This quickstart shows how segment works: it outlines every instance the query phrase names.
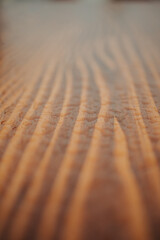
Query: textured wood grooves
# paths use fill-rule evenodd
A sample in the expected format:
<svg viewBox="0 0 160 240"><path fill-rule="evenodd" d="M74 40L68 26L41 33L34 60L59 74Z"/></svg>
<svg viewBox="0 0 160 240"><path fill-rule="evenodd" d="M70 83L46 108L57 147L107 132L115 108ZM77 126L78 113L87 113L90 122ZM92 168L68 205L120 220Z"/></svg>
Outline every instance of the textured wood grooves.
<svg viewBox="0 0 160 240"><path fill-rule="evenodd" d="M144 3L110 2L101 0L89 1L76 1L70 2L49 2L45 1L5 3L1 4L0 13L0 239L7 240L106 240L160 240L160 170L159 166L160 158L160 38L159 30L160 22L160 6L158 2Z"/></svg>

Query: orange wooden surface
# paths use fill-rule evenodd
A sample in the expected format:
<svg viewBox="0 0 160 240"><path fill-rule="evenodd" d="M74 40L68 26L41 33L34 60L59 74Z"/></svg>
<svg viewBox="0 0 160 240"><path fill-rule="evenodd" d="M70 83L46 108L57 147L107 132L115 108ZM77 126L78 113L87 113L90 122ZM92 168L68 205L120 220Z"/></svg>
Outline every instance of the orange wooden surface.
<svg viewBox="0 0 160 240"><path fill-rule="evenodd" d="M160 2L94 1L2 1L0 7L0 239L9 240L155 240L160 239L160 170L159 166L160 158Z"/></svg>

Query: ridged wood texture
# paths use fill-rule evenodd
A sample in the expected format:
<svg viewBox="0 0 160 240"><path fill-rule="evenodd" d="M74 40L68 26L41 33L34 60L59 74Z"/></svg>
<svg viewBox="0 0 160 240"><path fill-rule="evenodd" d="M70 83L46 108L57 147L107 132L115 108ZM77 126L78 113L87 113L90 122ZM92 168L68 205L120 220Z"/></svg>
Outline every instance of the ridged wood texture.
<svg viewBox="0 0 160 240"><path fill-rule="evenodd" d="M160 77L160 2L110 2L100 1L41 2L23 1L1 4L0 9L0 197L0 239L9 240L148 240L160 240Z"/></svg>

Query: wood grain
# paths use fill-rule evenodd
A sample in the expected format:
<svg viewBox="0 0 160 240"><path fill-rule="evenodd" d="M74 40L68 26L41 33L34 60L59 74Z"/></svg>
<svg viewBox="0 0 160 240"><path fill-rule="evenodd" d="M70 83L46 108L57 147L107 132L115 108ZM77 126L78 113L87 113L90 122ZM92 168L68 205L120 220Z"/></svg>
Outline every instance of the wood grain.
<svg viewBox="0 0 160 240"><path fill-rule="evenodd" d="M156 2L88 1L77 1L64 2L40 1L21 1L2 2L0 8L0 197L0 239L9 240L150 240L160 240L160 88L160 2Z"/></svg>

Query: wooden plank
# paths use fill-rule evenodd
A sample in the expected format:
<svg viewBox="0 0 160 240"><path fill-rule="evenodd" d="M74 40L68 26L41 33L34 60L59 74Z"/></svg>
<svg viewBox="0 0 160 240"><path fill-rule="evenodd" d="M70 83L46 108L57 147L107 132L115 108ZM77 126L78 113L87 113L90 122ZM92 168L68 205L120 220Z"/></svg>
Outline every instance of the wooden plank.
<svg viewBox="0 0 160 240"><path fill-rule="evenodd" d="M11 240L27 240L31 239L44 240L56 239L69 240L154 240L160 239L160 133L160 2L92 1L76 1L22 1L10 1L2 2L0 7L0 239Z"/></svg>

